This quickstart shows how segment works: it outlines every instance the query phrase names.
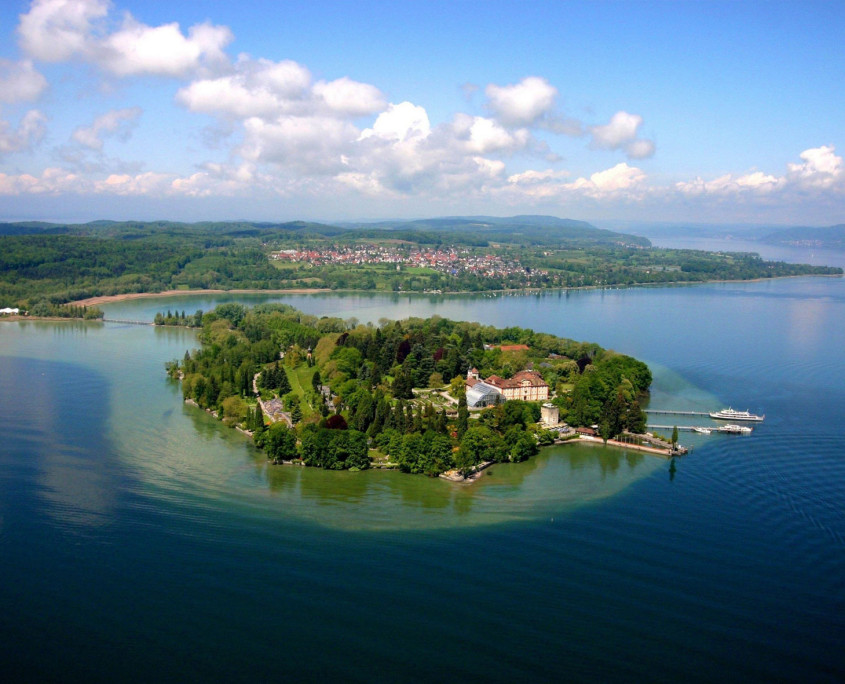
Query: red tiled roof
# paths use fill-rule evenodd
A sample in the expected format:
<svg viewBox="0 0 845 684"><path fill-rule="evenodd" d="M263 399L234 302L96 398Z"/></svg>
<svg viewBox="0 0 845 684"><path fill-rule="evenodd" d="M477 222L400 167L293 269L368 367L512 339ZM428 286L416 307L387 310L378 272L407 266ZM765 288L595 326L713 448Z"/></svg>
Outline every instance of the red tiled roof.
<svg viewBox="0 0 845 684"><path fill-rule="evenodd" d="M527 381L531 387L548 387L547 383L545 382L540 374L534 371L523 370L518 372L511 379L504 379L495 375L489 377L484 381L499 388L512 388L521 387L523 382Z"/></svg>

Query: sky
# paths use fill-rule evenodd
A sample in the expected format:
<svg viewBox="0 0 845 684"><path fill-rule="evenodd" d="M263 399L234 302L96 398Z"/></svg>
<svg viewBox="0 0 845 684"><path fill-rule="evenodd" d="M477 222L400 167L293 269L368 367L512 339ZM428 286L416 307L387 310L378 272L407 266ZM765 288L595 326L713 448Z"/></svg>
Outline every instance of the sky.
<svg viewBox="0 0 845 684"><path fill-rule="evenodd" d="M356 220L463 215L545 214L597 222L630 221L828 225L845 222L845 2L724 2L430 1L424 2L203 0L155 2L132 0L5 0L0 13L0 220Z"/></svg>

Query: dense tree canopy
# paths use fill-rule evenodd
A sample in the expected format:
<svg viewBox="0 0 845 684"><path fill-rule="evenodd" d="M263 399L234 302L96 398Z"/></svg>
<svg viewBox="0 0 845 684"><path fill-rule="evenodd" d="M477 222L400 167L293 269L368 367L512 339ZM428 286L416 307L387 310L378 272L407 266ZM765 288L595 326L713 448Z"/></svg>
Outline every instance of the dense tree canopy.
<svg viewBox="0 0 845 684"><path fill-rule="evenodd" d="M255 441L274 462L300 459L307 465L332 469L367 468L371 447L404 472L437 475L453 467L466 473L483 461L523 461L536 453L538 442L550 441L538 427L540 404L513 399L471 415L462 389L467 368L476 367L483 376L496 374L506 378L529 366L538 371L557 394L554 400L571 425L600 425L603 436L644 429L644 417L638 402L651 384L651 373L644 363L597 346L516 327L500 329L475 323L450 321L437 316L382 323L379 327L310 316L283 304L266 304L249 309L238 304L225 304L206 314L161 316L179 326L183 320L201 317L201 348L168 365L172 374L181 376L184 397L220 414L224 420L255 433ZM432 375L459 397L455 403L428 388ZM254 389L278 414L268 430Z"/></svg>

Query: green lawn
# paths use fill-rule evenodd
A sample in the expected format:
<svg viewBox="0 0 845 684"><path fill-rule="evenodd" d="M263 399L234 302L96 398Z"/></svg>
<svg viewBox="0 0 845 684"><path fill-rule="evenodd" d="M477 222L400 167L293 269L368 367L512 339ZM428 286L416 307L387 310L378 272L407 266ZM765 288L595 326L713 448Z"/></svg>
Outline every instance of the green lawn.
<svg viewBox="0 0 845 684"><path fill-rule="evenodd" d="M307 364L303 363L292 369L285 366L285 371L291 386L292 391L300 397L302 414L304 419L314 414L315 412L314 408L310 406L305 396L312 388L311 382L315 369L308 367Z"/></svg>

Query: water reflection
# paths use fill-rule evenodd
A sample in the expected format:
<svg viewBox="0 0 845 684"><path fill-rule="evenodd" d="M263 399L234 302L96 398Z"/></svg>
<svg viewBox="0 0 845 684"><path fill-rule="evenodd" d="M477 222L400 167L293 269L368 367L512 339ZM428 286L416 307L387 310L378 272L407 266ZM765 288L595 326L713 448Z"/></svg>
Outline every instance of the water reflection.
<svg viewBox="0 0 845 684"><path fill-rule="evenodd" d="M280 509L326 526L350 529L414 529L448 527L458 525L483 525L555 515L586 502L613 495L661 466L661 460L636 452L601 447L572 444L543 450L538 456L520 464L499 464L489 468L476 483L465 484L390 471L374 470L357 473L324 471L300 466L269 465L260 451L252 456L255 473L262 477Z"/></svg>
<svg viewBox="0 0 845 684"><path fill-rule="evenodd" d="M25 441L13 441L9 468L24 468L36 480L31 489L41 501L35 507L52 518L61 527L71 530L80 527L97 527L110 522L115 502L115 471L104 457L112 450L105 435L109 390L106 379L94 371L71 364L0 357L2 364L2 397L0 401L0 420L6 428L27 437ZM83 323L62 323L51 326L68 334L69 327L78 332Z"/></svg>

